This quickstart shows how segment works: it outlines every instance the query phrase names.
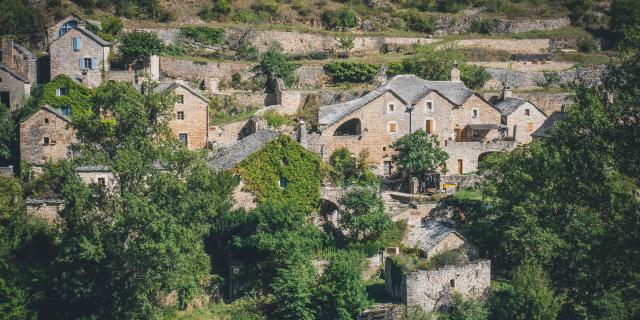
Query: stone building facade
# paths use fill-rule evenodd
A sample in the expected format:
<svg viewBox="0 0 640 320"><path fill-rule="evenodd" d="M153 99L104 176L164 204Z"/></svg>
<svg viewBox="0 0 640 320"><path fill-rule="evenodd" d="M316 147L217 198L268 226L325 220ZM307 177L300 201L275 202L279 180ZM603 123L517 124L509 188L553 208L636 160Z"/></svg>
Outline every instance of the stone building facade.
<svg viewBox="0 0 640 320"><path fill-rule="evenodd" d="M0 103L8 107L13 111L24 105L30 94L32 85L36 83L37 77L36 57L27 49L17 44L9 37L2 38L2 51L0 63Z"/></svg>
<svg viewBox="0 0 640 320"><path fill-rule="evenodd" d="M503 89L502 95L493 101L496 107L501 110L502 116L501 123L507 127L506 135L518 143L527 143L531 142L533 133L544 123L547 118L543 111L530 102L524 99L512 98L511 89L507 87Z"/></svg>
<svg viewBox="0 0 640 320"><path fill-rule="evenodd" d="M75 172L81 179L84 183L89 184L94 184L109 190L112 190L117 183L112 171L109 167L101 165L97 165L93 166L80 166L75 168Z"/></svg>
<svg viewBox="0 0 640 320"><path fill-rule="evenodd" d="M49 48L50 58L50 78L53 79L58 75L63 74L73 79L90 87L95 87L101 84L106 75L109 70L109 64L108 60L110 49L110 43L102 39L90 31L80 24L68 30L51 44Z"/></svg>
<svg viewBox="0 0 640 320"><path fill-rule="evenodd" d="M25 201L26 211L28 216L37 218L42 219L50 223L55 223L61 220L59 213L64 209L64 201L60 199L55 199L43 198L35 199L27 198Z"/></svg>
<svg viewBox="0 0 640 320"><path fill-rule="evenodd" d="M421 129L437 136L441 146L450 141L461 142L485 143L502 139L501 112L482 97L469 89L460 81L458 68L453 68L451 81L427 81L411 75L396 76L384 85L357 99L343 103L320 107L319 116L319 133L309 135L309 146L327 161L333 151L341 147L346 147L355 155L366 149L369 153L370 160L375 164L377 173L387 175L393 172L391 160L394 150L390 147L397 139L413 131ZM467 173L478 164L455 163L448 167L458 173Z"/></svg>
<svg viewBox="0 0 640 320"><path fill-rule="evenodd" d="M162 83L155 89L159 91L167 91L173 93L178 98L174 108L174 118L169 122L169 126L179 140L183 143L190 149L197 149L206 147L208 142L209 129L208 122L208 108L209 100L194 89L181 81L176 81L169 83Z"/></svg>
<svg viewBox="0 0 640 320"><path fill-rule="evenodd" d="M385 288L391 296L402 301L410 308L418 306L428 312L448 306L454 293L458 293L467 298L482 299L488 297L491 277L491 260L480 260L460 266L447 266L431 270L399 270L388 257L385 261Z"/></svg>
<svg viewBox="0 0 640 320"><path fill-rule="evenodd" d="M31 116L20 123L19 136L20 134L20 156L21 160L32 166L34 173L40 173L44 164L48 161L56 161L62 159L70 158L72 155L70 148L72 144L77 142L74 130L70 127L71 120L67 117L62 115L52 108L46 105Z"/></svg>
<svg viewBox="0 0 640 320"><path fill-rule="evenodd" d="M59 21L54 25L48 28L47 33L48 40L48 44L50 44L62 36L67 32L83 23L83 19L78 16L74 14L72 14Z"/></svg>

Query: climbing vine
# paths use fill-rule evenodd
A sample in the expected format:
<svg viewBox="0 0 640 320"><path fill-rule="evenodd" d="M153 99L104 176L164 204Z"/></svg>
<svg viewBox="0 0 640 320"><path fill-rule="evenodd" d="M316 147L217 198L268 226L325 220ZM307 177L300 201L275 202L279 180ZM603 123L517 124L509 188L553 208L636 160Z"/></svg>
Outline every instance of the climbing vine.
<svg viewBox="0 0 640 320"><path fill-rule="evenodd" d="M48 105L54 108L58 108L69 107L71 111L71 115L72 119L89 115L91 112L91 106L92 90L82 85L75 82L65 75L59 75L41 88L41 91L36 94L37 107Z"/></svg>
<svg viewBox="0 0 640 320"><path fill-rule="evenodd" d="M251 155L241 162L236 169L240 176L245 180L247 189L255 193L260 203L267 202L281 204L292 202L309 212L315 211L319 205L321 173L320 160L318 156L307 150L294 140L286 135L282 136L266 145L262 150Z"/></svg>

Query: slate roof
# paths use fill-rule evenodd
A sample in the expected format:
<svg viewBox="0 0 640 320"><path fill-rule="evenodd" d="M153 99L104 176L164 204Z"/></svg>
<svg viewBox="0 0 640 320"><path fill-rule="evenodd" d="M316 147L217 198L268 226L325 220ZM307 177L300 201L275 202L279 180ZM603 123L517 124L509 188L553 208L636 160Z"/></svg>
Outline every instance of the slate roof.
<svg viewBox="0 0 640 320"><path fill-rule="evenodd" d="M319 120L320 128L323 129L337 122L366 105L386 92L391 92L395 95L407 105L412 105L432 91L437 92L457 106L461 105L475 93L465 86L463 82L441 81L427 81L413 75L399 75L394 77L385 84L362 96L353 100L346 102L332 105L322 106L319 111Z"/></svg>
<svg viewBox="0 0 640 320"><path fill-rule="evenodd" d="M89 30L82 26L77 26L73 28L77 30L78 30L89 38L93 40L100 45L104 47L106 47L111 45L111 43L103 39ZM69 32L68 32L54 40L53 42L55 42L69 34Z"/></svg>
<svg viewBox="0 0 640 320"><path fill-rule="evenodd" d="M5 71L14 77L18 80L25 83L29 84L30 82L17 73L12 69L8 66L0 62L0 69L1 69Z"/></svg>
<svg viewBox="0 0 640 320"><path fill-rule="evenodd" d="M193 88L180 82L176 81L160 83L154 88L155 93L156 92L160 92L168 90L173 90L178 87L181 87L185 89L196 96L204 101L208 104L209 100Z"/></svg>
<svg viewBox="0 0 640 320"><path fill-rule="evenodd" d="M515 98L507 98L503 99L500 99L494 102L494 106L499 109L501 113L503 116L507 116L511 114L521 106L529 101L527 101L527 100Z"/></svg>
<svg viewBox="0 0 640 320"><path fill-rule="evenodd" d="M544 138L548 136L547 131L555 127L558 122L565 120L567 116L567 112L553 112L543 123L536 131L531 134L531 136Z"/></svg>
<svg viewBox="0 0 640 320"><path fill-rule="evenodd" d="M14 48L22 55L27 59L30 60L35 60L36 58L36 56L30 51L25 47L21 45L14 42L13 45Z"/></svg>
<svg viewBox="0 0 640 320"><path fill-rule="evenodd" d="M89 165L87 166L77 166L75 169L76 172L110 172L112 171L110 167L109 166L101 165Z"/></svg>
<svg viewBox="0 0 640 320"><path fill-rule="evenodd" d="M449 221L425 219L421 223L421 225L410 229L408 237L409 246L416 246L423 251L428 252L451 234L455 234L463 239L465 238L452 228L452 223Z"/></svg>
<svg viewBox="0 0 640 320"><path fill-rule="evenodd" d="M51 113L65 121L69 123L71 123L72 122L70 118L64 115L60 114L57 110L53 108L48 105L45 105L40 108L43 110L45 110ZM26 121L35 115L35 112L34 114L27 118L21 121L24 122Z"/></svg>
<svg viewBox="0 0 640 320"><path fill-rule="evenodd" d="M250 155L260 150L268 143L280 136L280 133L269 130L263 129L242 139L211 155L208 160L208 166L216 170L228 170L232 168Z"/></svg>

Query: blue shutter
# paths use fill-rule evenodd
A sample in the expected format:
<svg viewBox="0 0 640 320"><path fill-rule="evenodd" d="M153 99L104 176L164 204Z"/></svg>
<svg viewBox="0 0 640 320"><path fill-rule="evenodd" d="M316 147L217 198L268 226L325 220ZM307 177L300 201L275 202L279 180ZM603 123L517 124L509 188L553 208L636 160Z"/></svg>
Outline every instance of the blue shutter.
<svg viewBox="0 0 640 320"><path fill-rule="evenodd" d="M75 51L80 51L81 49L81 43L80 38L74 37L73 39L72 37L72 42L74 52Z"/></svg>
<svg viewBox="0 0 640 320"><path fill-rule="evenodd" d="M84 68L84 63L83 58L80 58L79 61L80 70L83 70Z"/></svg>
<svg viewBox="0 0 640 320"><path fill-rule="evenodd" d="M96 60L95 58L91 58L91 69L95 69L96 67Z"/></svg>

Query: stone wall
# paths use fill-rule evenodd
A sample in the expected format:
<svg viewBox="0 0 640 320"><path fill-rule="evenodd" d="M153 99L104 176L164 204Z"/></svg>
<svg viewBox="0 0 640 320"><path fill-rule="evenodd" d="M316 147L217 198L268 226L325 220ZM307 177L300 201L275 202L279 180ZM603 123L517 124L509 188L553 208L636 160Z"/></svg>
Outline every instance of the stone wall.
<svg viewBox="0 0 640 320"><path fill-rule="evenodd" d="M410 308L418 306L428 312L447 306L450 302L452 294L457 292L468 298L487 298L490 290L491 270L491 262L487 260L480 260L461 266L447 266L433 270L419 270L413 271L399 270L388 257L385 263L385 289L392 297L400 299Z"/></svg>
<svg viewBox="0 0 640 320"><path fill-rule="evenodd" d="M12 177L14 173L14 169L13 166L8 166L4 167L0 167L0 176L7 177Z"/></svg>
<svg viewBox="0 0 640 320"><path fill-rule="evenodd" d="M77 167L75 171L82 181L87 184L100 184L100 179L103 179L105 188L111 190L117 183L114 174L108 168L100 166L93 167Z"/></svg>
<svg viewBox="0 0 640 320"><path fill-rule="evenodd" d="M480 66L487 68L502 69L507 69L516 71L527 72L555 71L562 71L570 69L575 66L575 62L559 62L549 61L542 63L538 63L522 61L508 61L506 62L470 62L472 64Z"/></svg>
<svg viewBox="0 0 640 320"><path fill-rule="evenodd" d="M25 202L27 214L29 216L36 217L44 220L50 223L54 223L60 220L59 212L61 212L64 208L64 201L60 199L35 199L27 198Z"/></svg>
<svg viewBox="0 0 640 320"><path fill-rule="evenodd" d="M452 42L457 46L461 48L473 48L496 49L505 50L511 53L545 53L550 51L550 39L466 39L464 40L459 40Z"/></svg>
<svg viewBox="0 0 640 320"><path fill-rule="evenodd" d="M555 93L557 94L549 93L513 93L514 97L524 99L529 101L535 105L545 113L545 115L550 116L554 112L558 111L562 111L565 106L570 105L573 101L574 94L570 93Z"/></svg>
<svg viewBox="0 0 640 320"><path fill-rule="evenodd" d="M485 84L484 89L490 90L501 89L505 84L514 88L523 88L527 89L539 87L545 82L544 72L526 72L506 69L488 68L486 70L490 73L492 78ZM560 79L560 84L568 84L578 82L583 82L589 86L599 84L606 71L606 66L600 65L588 65L558 72Z"/></svg>
<svg viewBox="0 0 640 320"><path fill-rule="evenodd" d="M463 168L462 173L471 173L477 171L478 163L478 158L483 154L505 150L512 150L517 144L513 141L500 141L484 143L482 142L458 142L451 140L446 140L443 146L444 151L446 151L449 156L449 158L446 162L447 173L453 174L458 172L458 167L461 159Z"/></svg>
<svg viewBox="0 0 640 320"><path fill-rule="evenodd" d="M168 123L177 138L181 134L187 134L187 147L190 149L197 149L205 147L208 141L208 102L181 86L177 86L173 92L176 96L183 96L183 102L178 101L174 106L174 117L178 112L182 112L184 116L183 121L175 117Z"/></svg>
<svg viewBox="0 0 640 320"><path fill-rule="evenodd" d="M493 33L498 34L518 33L542 30L552 30L561 29L570 25L570 19L566 17L553 19L493 19ZM436 35L457 34L470 32L474 21L479 21L482 19L469 14L465 16L441 16L436 19Z"/></svg>
<svg viewBox="0 0 640 320"><path fill-rule="evenodd" d="M4 70L5 69L0 69L0 79L3 79L0 82L0 92L8 92L9 96L10 111L14 111L18 109L23 106L30 94L31 88L31 84L23 82L10 73Z"/></svg>
<svg viewBox="0 0 640 320"><path fill-rule="evenodd" d="M188 79L196 78L199 79L208 79L213 78L224 79L230 81L231 77L234 73L240 74L243 80L255 76L251 70L255 65L255 63L229 62L201 62L177 59L172 57L164 56L160 58L160 66L162 77Z"/></svg>
<svg viewBox="0 0 640 320"><path fill-rule="evenodd" d="M103 71L108 73L109 67L108 59L109 53L109 47L103 47L93 40L77 29L72 29L50 45L50 68L51 80L58 75L63 74L68 76L73 79L78 79L82 80L84 84L90 87L95 87L102 83L103 77ZM85 58L94 58L96 62L94 69L87 69L85 76L80 66L80 60ZM80 39L81 47L79 51L74 51L72 45L72 39L76 37Z"/></svg>

